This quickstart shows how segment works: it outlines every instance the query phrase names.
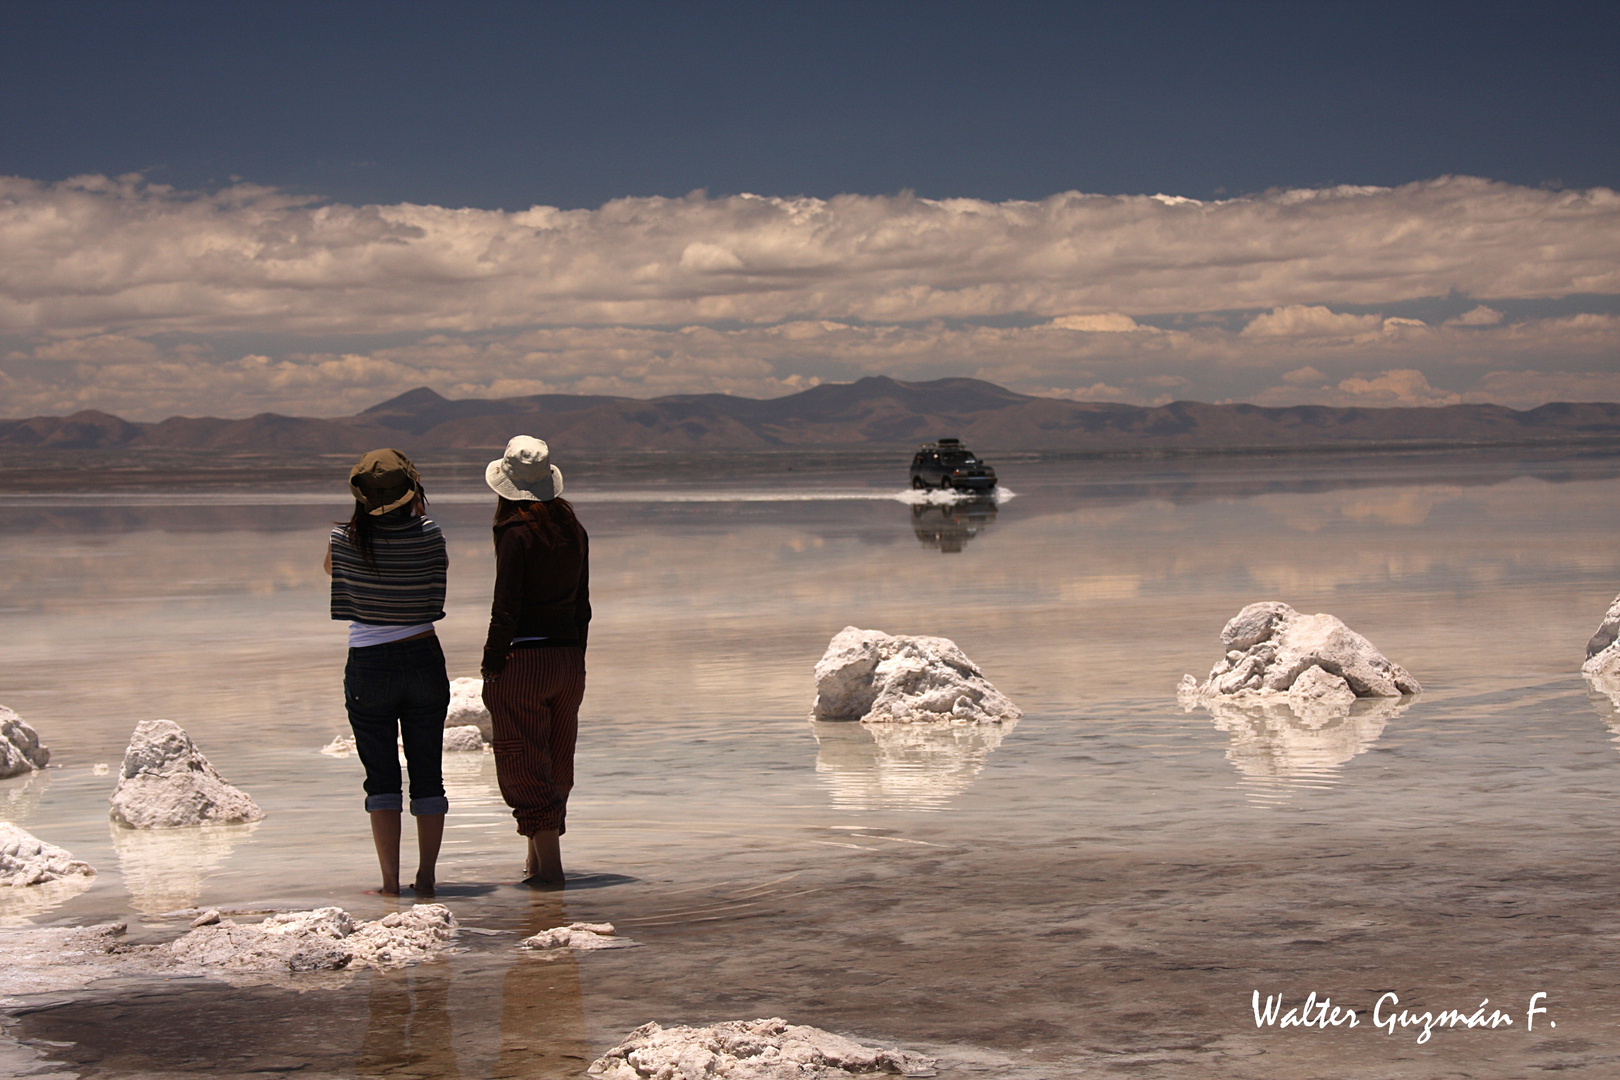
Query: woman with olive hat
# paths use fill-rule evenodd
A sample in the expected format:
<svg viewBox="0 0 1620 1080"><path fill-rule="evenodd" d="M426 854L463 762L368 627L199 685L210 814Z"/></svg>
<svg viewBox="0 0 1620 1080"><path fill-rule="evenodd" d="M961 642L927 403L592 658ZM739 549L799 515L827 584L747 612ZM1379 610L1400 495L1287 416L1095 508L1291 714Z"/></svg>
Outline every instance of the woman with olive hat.
<svg viewBox="0 0 1620 1080"><path fill-rule="evenodd" d="M325 568L332 577L331 618L349 621L349 649L344 681L346 707L365 775L366 804L386 894L399 894L401 818L404 802L397 746L402 741L410 780L410 810L417 823L419 866L413 887L417 895L432 895L447 808L441 765L443 731L450 694L444 656L432 624L443 617L447 569L446 545L438 525L425 515L425 493L413 463L395 449L369 451L351 471L349 485L356 501L351 519L332 528Z"/></svg>
<svg viewBox="0 0 1620 1080"><path fill-rule="evenodd" d="M564 481L543 440L518 435L486 470L486 482L499 497L493 525L496 571L490 626L482 660L483 698L493 720L493 746L500 788L517 821L517 831L526 837L525 884L561 887L564 880L558 838L565 830L566 801L572 786L578 711L585 687L584 654L591 612L588 584L588 537L569 502L561 497Z"/></svg>

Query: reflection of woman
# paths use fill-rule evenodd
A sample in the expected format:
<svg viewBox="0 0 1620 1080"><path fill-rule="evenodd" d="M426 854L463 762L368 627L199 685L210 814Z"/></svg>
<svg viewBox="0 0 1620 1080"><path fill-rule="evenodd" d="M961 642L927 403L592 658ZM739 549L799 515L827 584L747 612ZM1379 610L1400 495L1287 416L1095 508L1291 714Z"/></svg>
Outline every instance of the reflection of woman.
<svg viewBox="0 0 1620 1080"><path fill-rule="evenodd" d="M489 464L485 480L499 497L494 520L496 574L489 632L482 660L483 696L493 720L493 746L500 788L517 821L517 831L528 839L524 876L529 884L561 885L564 881L558 837L565 831L566 802L572 786L577 716L585 685L584 651L591 612L588 590L588 538L570 503L560 497L564 482L543 441L519 435L511 440L502 458Z"/></svg>
<svg viewBox="0 0 1620 1080"><path fill-rule="evenodd" d="M432 895L447 805L441 773L442 739L449 694L445 660L432 623L444 617L447 564L446 545L438 525L425 516L425 494L413 464L396 450L369 451L350 473L350 487L357 501L352 518L332 529L325 568L332 576L331 617L350 620L348 661L344 681L346 705L359 757L366 770L365 803L387 895L399 893L399 849L403 795L396 742L403 742L410 782L410 809L417 822L419 868L413 887L419 895Z"/></svg>

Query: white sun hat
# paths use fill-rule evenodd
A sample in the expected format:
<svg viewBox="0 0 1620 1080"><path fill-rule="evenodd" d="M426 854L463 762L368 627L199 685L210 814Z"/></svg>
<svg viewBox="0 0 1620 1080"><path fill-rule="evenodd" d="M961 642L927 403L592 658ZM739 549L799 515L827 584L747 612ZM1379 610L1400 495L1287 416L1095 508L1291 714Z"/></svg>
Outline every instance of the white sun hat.
<svg viewBox="0 0 1620 1080"><path fill-rule="evenodd" d="M499 495L513 501L549 501L562 493L564 486L563 477L559 469L550 463L548 446L543 440L519 434L510 440L502 457L489 463L486 469L486 484Z"/></svg>

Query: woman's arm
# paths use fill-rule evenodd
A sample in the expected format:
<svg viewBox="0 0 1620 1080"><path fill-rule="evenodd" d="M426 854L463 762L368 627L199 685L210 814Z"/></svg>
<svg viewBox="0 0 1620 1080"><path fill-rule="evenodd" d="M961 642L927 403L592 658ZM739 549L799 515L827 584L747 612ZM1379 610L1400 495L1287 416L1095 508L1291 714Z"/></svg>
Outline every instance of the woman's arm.
<svg viewBox="0 0 1620 1080"><path fill-rule="evenodd" d="M326 573L331 576L333 572L332 559L332 553L331 540L329 539L328 545L326 552L323 566Z"/></svg>
<svg viewBox="0 0 1620 1080"><path fill-rule="evenodd" d="M496 540L496 570L489 628L481 665L481 673L486 680L496 678L504 670L512 639L516 633L522 609L523 599L524 554L520 529L506 529Z"/></svg>

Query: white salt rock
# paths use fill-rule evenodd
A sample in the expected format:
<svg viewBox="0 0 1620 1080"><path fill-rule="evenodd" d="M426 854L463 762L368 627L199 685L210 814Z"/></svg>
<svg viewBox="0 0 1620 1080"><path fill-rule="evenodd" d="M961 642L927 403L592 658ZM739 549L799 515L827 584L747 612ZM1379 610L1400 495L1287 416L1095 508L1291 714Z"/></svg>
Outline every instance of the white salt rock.
<svg viewBox="0 0 1620 1080"><path fill-rule="evenodd" d="M340 758L346 758L356 754L356 740L352 735L338 734L326 745L319 752L325 755Z"/></svg>
<svg viewBox="0 0 1620 1080"><path fill-rule="evenodd" d="M524 939L519 943L521 947L532 950L570 949L587 950L632 947L637 944L629 939L615 937L615 929L611 923L595 923L575 922L563 927L553 928Z"/></svg>
<svg viewBox="0 0 1620 1080"><path fill-rule="evenodd" d="M475 725L446 727L443 734L443 751L448 752L482 752L486 746L479 728Z"/></svg>
<svg viewBox="0 0 1620 1080"><path fill-rule="evenodd" d="M97 763L92 766L92 774L98 776L105 776L110 774L110 766L106 763Z"/></svg>
<svg viewBox="0 0 1620 1080"><path fill-rule="evenodd" d="M265 815L247 794L227 783L213 768L183 729L170 720L141 721L133 733L123 761L120 781L111 798L111 816L116 823L139 829L166 828L205 824L230 824L260 821Z"/></svg>
<svg viewBox="0 0 1620 1080"><path fill-rule="evenodd" d="M729 1021L705 1027L642 1025L589 1066L588 1075L606 1080L698 1080L797 1080L808 1077L825 1078L883 1073L917 1076L935 1076L936 1060L903 1050L869 1047L827 1031L772 1018L749 1021Z"/></svg>
<svg viewBox="0 0 1620 1080"><path fill-rule="evenodd" d="M1345 704L1339 681L1356 697L1394 697L1421 692L1421 686L1406 670L1388 659L1366 639L1329 614L1303 615L1280 601L1249 604L1224 626L1221 637L1228 651L1201 686L1190 676L1184 677L1177 693L1184 701L1245 694L1289 693L1312 670L1297 698L1325 704L1331 698Z"/></svg>
<svg viewBox="0 0 1620 1080"><path fill-rule="evenodd" d="M0 821L0 887L23 887L41 885L71 877L90 877L97 873L89 864L76 859L66 850L38 839L13 823Z"/></svg>
<svg viewBox="0 0 1620 1080"><path fill-rule="evenodd" d="M484 741L493 742L492 719L482 699L483 680L479 678L461 677L450 681L451 697L445 722L447 728L471 725L477 727Z"/></svg>
<svg viewBox="0 0 1620 1080"><path fill-rule="evenodd" d="M330 907L272 915L259 924L240 925L228 922L200 925L164 948L171 963L182 967L215 967L238 972L337 970L354 966L392 968L420 962L441 951L456 934L456 920L445 906L426 903L367 922L357 921L342 908Z"/></svg>
<svg viewBox="0 0 1620 1080"><path fill-rule="evenodd" d="M1582 666L1582 672L1590 678L1609 684L1602 687L1606 693L1620 686L1620 596L1617 596L1604 617L1597 631L1589 641L1586 650L1586 658Z"/></svg>
<svg viewBox="0 0 1620 1080"><path fill-rule="evenodd" d="M13 777L45 767L50 757L50 750L41 744L37 732L9 708L0 705L0 779Z"/></svg>
<svg viewBox="0 0 1620 1080"><path fill-rule="evenodd" d="M943 637L893 635L848 626L832 638L815 671L817 693L811 719L824 720L911 723L925 722L996 723L1020 718L1021 711L993 687L953 642Z"/></svg>

